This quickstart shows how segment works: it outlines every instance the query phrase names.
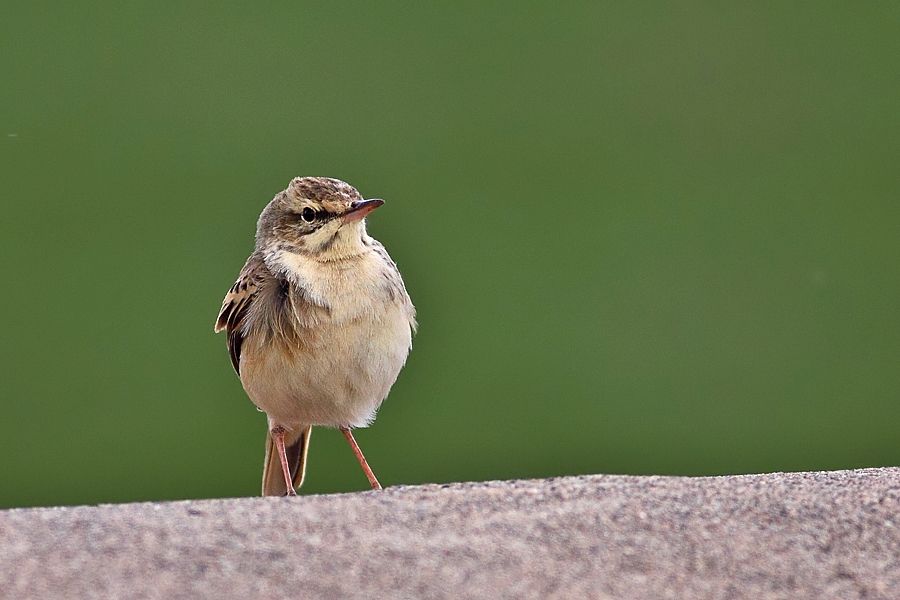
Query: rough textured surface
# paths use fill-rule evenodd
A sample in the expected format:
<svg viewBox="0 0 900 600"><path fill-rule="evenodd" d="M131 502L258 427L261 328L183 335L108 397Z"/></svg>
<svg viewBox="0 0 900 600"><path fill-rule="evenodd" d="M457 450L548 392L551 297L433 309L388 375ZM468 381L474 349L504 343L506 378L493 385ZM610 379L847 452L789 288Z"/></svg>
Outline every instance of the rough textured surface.
<svg viewBox="0 0 900 600"><path fill-rule="evenodd" d="M132 598L270 597L463 598L899 598L900 590L900 468L852 471L701 478L593 476L540 480L391 488L383 492L289 498L257 498L2 511L0 518L0 595L9 598L127 597Z"/></svg>

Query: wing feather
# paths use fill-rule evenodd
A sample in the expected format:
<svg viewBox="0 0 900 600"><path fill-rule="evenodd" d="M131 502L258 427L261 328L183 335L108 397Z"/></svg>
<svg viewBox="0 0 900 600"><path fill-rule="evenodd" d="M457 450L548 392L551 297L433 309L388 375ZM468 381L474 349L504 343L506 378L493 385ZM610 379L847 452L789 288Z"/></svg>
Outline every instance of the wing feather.
<svg viewBox="0 0 900 600"><path fill-rule="evenodd" d="M216 333L225 330L227 335L226 342L234 369L240 376L240 360L241 348L246 332L245 326L249 310L258 296L259 291L263 280L265 267L261 258L254 254L247 261L233 286L225 296L214 327Z"/></svg>

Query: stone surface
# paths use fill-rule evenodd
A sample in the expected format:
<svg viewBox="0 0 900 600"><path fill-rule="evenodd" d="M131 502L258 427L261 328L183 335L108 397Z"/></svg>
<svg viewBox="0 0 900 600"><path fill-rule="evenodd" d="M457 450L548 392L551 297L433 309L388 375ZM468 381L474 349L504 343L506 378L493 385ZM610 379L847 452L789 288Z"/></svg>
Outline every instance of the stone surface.
<svg viewBox="0 0 900 600"><path fill-rule="evenodd" d="M7 598L499 598L900 598L900 468L834 472L759 475L706 478L587 476L541 480L396 487L380 492L287 498L252 498L0 511L0 596Z"/></svg>

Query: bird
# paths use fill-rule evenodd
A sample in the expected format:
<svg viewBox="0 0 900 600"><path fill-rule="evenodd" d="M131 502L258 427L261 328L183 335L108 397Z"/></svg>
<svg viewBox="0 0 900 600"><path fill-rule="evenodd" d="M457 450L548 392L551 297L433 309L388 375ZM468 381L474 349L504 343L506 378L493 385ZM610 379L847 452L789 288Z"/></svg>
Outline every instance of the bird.
<svg viewBox="0 0 900 600"><path fill-rule="evenodd" d="M304 480L312 426L336 428L344 435L373 490L383 489L353 436L352 429L370 426L406 362L417 326L415 309L398 268L382 244L366 233L366 216L385 203L381 198L364 199L355 188L342 180L325 177L296 177L263 208L257 223L254 248L222 303L213 331L224 331L231 362L249 399L268 417L262 484L263 496L294 496Z"/></svg>

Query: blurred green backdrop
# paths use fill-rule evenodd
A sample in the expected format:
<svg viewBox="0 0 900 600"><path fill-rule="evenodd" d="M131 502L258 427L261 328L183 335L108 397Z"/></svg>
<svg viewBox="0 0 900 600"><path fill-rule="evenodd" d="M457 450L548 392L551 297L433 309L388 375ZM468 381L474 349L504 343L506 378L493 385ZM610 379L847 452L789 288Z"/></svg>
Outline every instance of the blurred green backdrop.
<svg viewBox="0 0 900 600"><path fill-rule="evenodd" d="M245 397L212 324L222 299L250 250L256 217L267 201L295 175L337 176L389 202L368 224L398 262L419 310L420 330L409 362L375 424L357 437L385 484L597 473L711 474L900 464L900 176L900 3L687 3L483 4L351 3L338 6L97 3L50 7L38 2L9 4L0 25L0 188L2 192L2 393L0 506L15 506L258 494L265 421ZM307 493L366 489L366 481L336 431L314 432Z"/></svg>

